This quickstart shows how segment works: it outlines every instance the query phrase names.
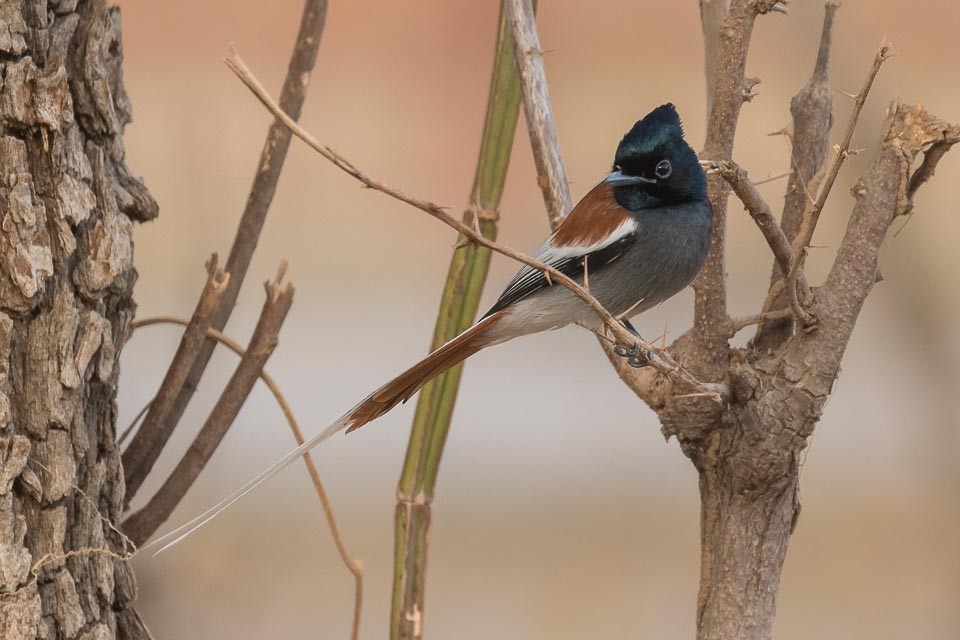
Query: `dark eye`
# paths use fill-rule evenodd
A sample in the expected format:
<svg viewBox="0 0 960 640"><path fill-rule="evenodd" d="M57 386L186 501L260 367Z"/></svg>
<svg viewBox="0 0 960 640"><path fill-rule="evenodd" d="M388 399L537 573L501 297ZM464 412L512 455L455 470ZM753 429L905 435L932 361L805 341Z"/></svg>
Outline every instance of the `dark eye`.
<svg viewBox="0 0 960 640"><path fill-rule="evenodd" d="M661 179L665 179L669 177L672 173L672 166L669 160L664 159L660 161L657 165L655 169L655 173L657 177Z"/></svg>

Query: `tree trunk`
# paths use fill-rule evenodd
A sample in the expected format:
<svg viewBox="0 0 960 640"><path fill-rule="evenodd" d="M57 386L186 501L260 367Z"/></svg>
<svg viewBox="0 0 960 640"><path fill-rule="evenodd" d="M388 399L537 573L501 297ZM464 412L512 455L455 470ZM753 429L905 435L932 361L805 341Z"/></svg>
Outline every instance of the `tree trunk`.
<svg viewBox="0 0 960 640"><path fill-rule="evenodd" d="M40 637L99 640L150 637L131 605L137 589L127 557L131 550L114 526L121 516L125 487L115 437L118 360L135 311L131 295L136 276L132 261L132 223L156 217L158 207L140 181L125 168L122 132L130 117L130 105L122 83L119 9L107 7L105 0L4 0L0 5L0 127L0 477L0 637L10 640Z"/></svg>

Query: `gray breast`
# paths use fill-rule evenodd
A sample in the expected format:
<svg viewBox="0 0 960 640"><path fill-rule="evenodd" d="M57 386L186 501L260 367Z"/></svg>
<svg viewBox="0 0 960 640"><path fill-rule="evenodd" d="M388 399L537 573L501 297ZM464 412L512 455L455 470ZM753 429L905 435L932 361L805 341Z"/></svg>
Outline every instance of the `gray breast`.
<svg viewBox="0 0 960 640"><path fill-rule="evenodd" d="M590 291L614 316L629 311L631 316L657 305L676 294L690 284L704 263L710 242L712 229L712 213L708 202L700 201L675 206L640 211L633 214L639 225L636 242L617 260L597 274L590 274Z"/></svg>

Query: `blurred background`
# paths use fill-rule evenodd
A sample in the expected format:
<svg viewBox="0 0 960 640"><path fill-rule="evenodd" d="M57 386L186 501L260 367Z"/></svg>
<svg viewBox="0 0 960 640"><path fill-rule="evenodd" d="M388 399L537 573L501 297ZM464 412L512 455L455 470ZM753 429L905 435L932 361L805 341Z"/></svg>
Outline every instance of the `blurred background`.
<svg viewBox="0 0 960 640"><path fill-rule="evenodd" d="M697 475L674 443L663 442L655 416L620 383L591 336L572 329L533 337L482 353L468 364L435 502L425 628L430 638L692 638L699 558ZM954 263L960 231L955 192L960 172L960 152L953 152L919 198L914 219L886 243L882 260L883 279L868 301L802 471L803 512L786 560L776 626L776 638L953 638L960 623L960 509L958 505L960 422L955 395L960 387L960 304ZM125 78L136 116L125 137L129 161L161 204L161 217L136 229L139 316L189 315L204 280L203 261L212 250L227 254L270 118L220 61L231 41L276 96L298 24L301 2L168 1L161 4L129 0L123 6ZM269 366L308 432L317 431L378 385L425 354L454 236L428 216L361 186L294 141L264 234L227 333L245 343L262 305L262 283L285 257L298 294ZM499 4L497 1L332 2L302 122L316 136L383 181L458 210L466 204L482 126ZM339 561L305 471L297 465L169 554L137 560L141 612L157 638L346 638L352 611L352 579ZM702 146L705 120L701 38L697 2L542 0L539 25L561 145L576 200L604 174L620 136L652 107L669 100L677 104L694 148ZM883 38L899 52L880 72L853 143L866 151L847 162L822 219L811 261L814 282L825 273L853 202L848 189L870 161L888 102L899 95L951 121L960 121L959 7L935 0L902 3L848 0L837 15L832 71L835 88L856 93ZM395 490L413 410L412 402L350 437L338 437L315 452L349 548L367 567L362 637L385 637L389 610ZM789 14L758 19L747 73L762 78L758 97L744 107L735 156L756 180L789 168L786 140L769 134L787 125L789 101L813 71L823 3L794 1ZM243 482L292 447L292 438L269 393L258 387L202 478L173 518L181 523ZM525 251L537 246L548 229L521 119L502 209L501 240ZM176 328L147 328L136 334L124 350L120 400L121 428L152 397L179 340ZM728 267L733 315L754 313L763 299L772 259L758 231L735 203L731 206ZM202 423L236 362L231 353L217 355L179 431L141 496L155 489ZM643 335L680 334L690 323L689 291L636 323ZM517 265L495 256L483 307L492 302ZM839 138L852 102L837 93L835 138ZM786 183L782 179L760 187L776 210Z"/></svg>

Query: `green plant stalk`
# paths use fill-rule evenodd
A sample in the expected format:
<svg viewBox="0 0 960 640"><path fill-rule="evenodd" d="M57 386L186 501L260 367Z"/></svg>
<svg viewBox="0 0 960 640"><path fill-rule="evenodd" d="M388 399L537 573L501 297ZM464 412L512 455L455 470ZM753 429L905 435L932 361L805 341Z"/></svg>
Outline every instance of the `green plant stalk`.
<svg viewBox="0 0 960 640"><path fill-rule="evenodd" d="M458 365L426 385L420 392L405 459L398 486L395 519L395 548L391 619L391 640L408 640L422 637L426 564L432 505L439 467L461 379L462 365ZM482 138L469 207L463 218L465 223L473 224L476 215L481 234L494 240L497 233L496 216L503 190L519 113L520 89L508 27L501 9L494 64ZM474 322L490 263L491 251L469 243L461 236L451 261L431 345L431 351L459 334Z"/></svg>

